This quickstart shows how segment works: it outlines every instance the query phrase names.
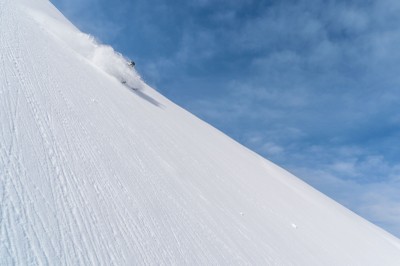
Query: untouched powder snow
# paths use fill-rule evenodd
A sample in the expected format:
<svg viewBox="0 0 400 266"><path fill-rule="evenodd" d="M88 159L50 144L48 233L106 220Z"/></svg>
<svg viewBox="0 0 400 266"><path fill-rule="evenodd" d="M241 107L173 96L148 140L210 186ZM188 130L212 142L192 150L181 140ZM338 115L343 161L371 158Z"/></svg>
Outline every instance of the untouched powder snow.
<svg viewBox="0 0 400 266"><path fill-rule="evenodd" d="M46 0L0 0L0 259L0 265L156 265L162 264L203 265L227 264L278 265L400 265L400 240L370 223L315 190L284 170L255 154L174 104L143 83L137 73L126 66L126 60L109 47L100 45L91 38L81 33L70 23ZM134 91L121 84L121 80L127 81L129 86L141 89Z"/></svg>

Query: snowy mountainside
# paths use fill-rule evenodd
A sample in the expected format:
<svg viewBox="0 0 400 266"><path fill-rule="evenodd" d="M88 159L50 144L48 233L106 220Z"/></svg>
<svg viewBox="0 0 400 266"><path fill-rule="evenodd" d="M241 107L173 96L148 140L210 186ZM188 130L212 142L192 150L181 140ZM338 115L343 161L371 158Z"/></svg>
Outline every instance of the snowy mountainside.
<svg viewBox="0 0 400 266"><path fill-rule="evenodd" d="M136 265L173 264L194 265L229 264L280 265L400 265L400 240L366 221L307 185L289 173L247 149L174 104L144 83L133 69L127 68L125 59L109 47L101 45L86 35L80 32L46 0L0 0L0 265ZM121 84L121 80L127 81L129 86L142 90L134 91Z"/></svg>

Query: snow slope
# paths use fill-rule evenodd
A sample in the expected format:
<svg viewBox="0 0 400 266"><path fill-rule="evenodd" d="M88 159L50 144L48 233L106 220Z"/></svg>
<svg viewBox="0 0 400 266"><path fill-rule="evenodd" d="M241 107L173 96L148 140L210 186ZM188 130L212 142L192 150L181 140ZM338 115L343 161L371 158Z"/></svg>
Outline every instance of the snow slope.
<svg viewBox="0 0 400 266"><path fill-rule="evenodd" d="M400 265L400 241L315 190L284 170L255 154L174 104L143 83L134 71L130 74L126 71L123 57L80 33L46 0L0 0L0 265L114 265L157 264L212 265L218 264L291 265ZM141 91L133 91L122 85L118 79L127 78L132 86L137 86Z"/></svg>

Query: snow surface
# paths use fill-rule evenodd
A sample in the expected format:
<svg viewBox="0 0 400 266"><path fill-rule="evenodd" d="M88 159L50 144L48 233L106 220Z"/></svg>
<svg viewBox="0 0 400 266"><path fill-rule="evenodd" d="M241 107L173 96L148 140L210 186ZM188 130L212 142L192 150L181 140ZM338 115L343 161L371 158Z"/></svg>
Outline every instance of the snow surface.
<svg viewBox="0 0 400 266"><path fill-rule="evenodd" d="M46 0L0 0L0 257L0 265L133 265L138 264L157 265L161 264L206 265L224 264L285 265L400 265L400 240L370 223L315 190L284 170L255 154L174 104L143 83L135 71L127 68L125 59L110 48L99 44L86 35L81 33ZM128 85L142 90L134 91L121 84L121 79L128 81Z"/></svg>

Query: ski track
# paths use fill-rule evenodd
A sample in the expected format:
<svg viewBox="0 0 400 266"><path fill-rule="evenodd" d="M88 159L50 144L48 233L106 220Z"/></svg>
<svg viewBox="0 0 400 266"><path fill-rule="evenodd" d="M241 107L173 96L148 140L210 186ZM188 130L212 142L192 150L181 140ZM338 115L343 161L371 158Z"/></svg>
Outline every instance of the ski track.
<svg viewBox="0 0 400 266"><path fill-rule="evenodd" d="M9 258L16 259L12 264L19 264L25 261L37 265L49 264L47 252L55 254L64 264L97 265L104 261L108 261L116 265L117 258L125 262L124 256L117 251L114 246L103 246L104 253L102 259L96 254L86 252L96 248L94 241L99 237L103 238L96 243L106 243L110 241L102 236L96 236L91 228L106 217L96 217L95 213L90 214L90 221L82 214L77 206L89 206L79 185L76 176L61 163L68 159L63 149L58 145L52 131L50 116L42 109L46 104L38 100L38 91L33 91L31 88L45 92L54 88L48 88L42 84L54 84L61 99L60 103L66 107L69 113L73 113L71 105L66 99L56 80L45 79L45 83L41 79L49 73L44 73L42 68L39 73L32 69L27 70L26 65L35 67L35 62L21 62L21 55L10 53L5 54L14 66L12 73L2 73L4 77L10 76L19 81L16 92L1 92L13 94L9 97L4 97L3 111L12 110L13 116L8 127L11 131L3 136L13 136L8 147L1 147L2 155L2 184L2 204L1 217L2 239L6 236L4 242ZM43 220L36 211L28 191L24 191L24 187L21 180L24 175L20 160L15 153L18 134L16 130L20 97L20 88L24 88L22 95L34 121L43 143L46 151L46 160L42 162L43 166L57 175L45 177L51 193L51 203L46 200L46 196L41 195L41 201L48 205L50 212L54 209L59 213L53 213L57 218L57 232L60 245L59 247L51 236L51 232L46 232ZM116 209L117 205L103 194L104 187L93 178L87 181L92 184L99 202L113 204L112 208ZM49 243L46 247L42 246L34 229L26 227L34 220L38 221L44 234L48 236ZM16 244L11 241L18 238L17 233L21 229L27 248L24 254L14 248ZM12 43L19 45L25 38L19 34L27 31L20 28L18 21L9 22L9 26L12 22L16 30ZM139 238L128 231L118 232L111 227L109 229L115 237L121 237L126 240L127 235L135 240ZM65 136L73 132L68 117L63 116L61 121ZM25 209L21 210L20 218L16 216L18 228L10 219L19 206L30 206L31 213ZM85 151L79 147L76 156L81 160L92 157L84 155ZM34 72L33 79L27 80L23 73ZM88 141L89 137L85 128L81 126L82 133L87 138L83 141ZM87 177L98 176L101 170L97 169ZM73 255L69 258L63 258L61 251ZM15 201L11 200L10 190L15 194ZM94 142L93 151L101 151ZM69 235L65 232L73 232L79 230L76 234ZM21 46L11 50L22 51ZM6 88L11 88L10 83L6 81ZM72 147L66 137L67 147ZM124 221L124 217L120 215L117 219ZM26 50L28 54L36 51ZM107 184L104 188L112 188ZM23 49L30 49L29 45ZM124 222L125 228L129 226ZM124 214L128 214L127 208ZM55 208L50 205L56 204ZM11 17L16 18L13 13Z"/></svg>
<svg viewBox="0 0 400 266"><path fill-rule="evenodd" d="M19 66L26 66L28 62L23 62L19 54L8 53L7 56L9 60L13 62L14 67L10 77L16 78L19 82L16 92L9 92L14 95L11 97L5 97L6 100L15 100L15 103L6 102L4 112L8 108L12 110L13 116L9 123L9 127L11 131L7 136L12 136L8 150L6 155L1 157L9 158L5 161L4 172L4 184L2 216L2 237L5 233L7 239L1 243L6 243L11 259L21 259L13 262L20 265L24 260L30 264L44 265L43 264L49 265L48 256L45 249L41 244L32 222L36 220L43 231L41 234L49 235L44 227L44 223L41 217L37 213L33 204L34 200L30 197L30 193L24 189L21 179L26 176L20 162L19 155L15 153L18 134L16 130L16 124L18 120L18 110L20 99L20 87L25 88L23 95L39 130L47 151L47 155L48 161L42 162L47 164L47 168L51 167L56 174L59 180L60 188L52 187L52 177L47 177L53 195L53 199L68 199L68 195L65 188L69 186L64 179L65 171L59 162L62 155L52 143L50 132L46 131L49 127L49 122L45 119L46 115L41 111L33 91L28 91L28 88L37 88L36 84L40 84L38 80L26 80L23 73L27 73L28 69ZM61 221L58 222L59 228L58 232L72 232L75 227L81 228L71 211L71 202L61 200L57 209L65 211L64 217L68 222L68 228L60 228ZM18 231L22 231L22 236L25 241L26 247L25 254L21 254L22 250L15 250L11 239L18 239ZM26 29L21 29L17 20L13 20L13 24L16 29L12 43L19 45L23 40L24 36L19 35ZM72 247L79 247L84 240L74 238L72 241ZM81 254L75 250L71 253L77 257L77 263L84 263ZM17 47L11 51L21 51L21 47ZM20 206L24 207L29 206L29 211L26 207L19 211ZM54 250L54 246L50 244L49 248ZM10 220L13 215L16 222ZM61 191L61 196L54 196ZM9 219L4 221L5 214ZM11 87L7 81L8 87ZM61 241L62 244L67 241ZM14 106L14 110L10 108ZM12 17L15 18L14 13ZM3 229L8 228L12 230Z"/></svg>

